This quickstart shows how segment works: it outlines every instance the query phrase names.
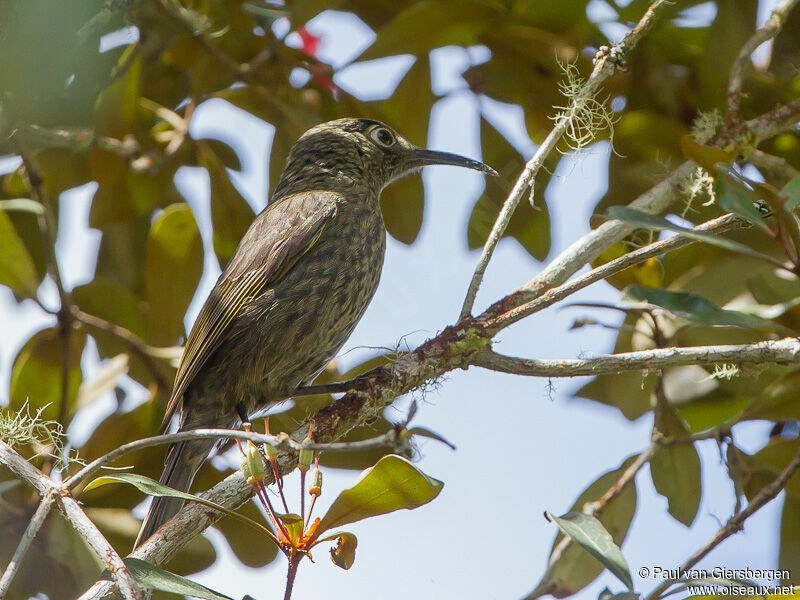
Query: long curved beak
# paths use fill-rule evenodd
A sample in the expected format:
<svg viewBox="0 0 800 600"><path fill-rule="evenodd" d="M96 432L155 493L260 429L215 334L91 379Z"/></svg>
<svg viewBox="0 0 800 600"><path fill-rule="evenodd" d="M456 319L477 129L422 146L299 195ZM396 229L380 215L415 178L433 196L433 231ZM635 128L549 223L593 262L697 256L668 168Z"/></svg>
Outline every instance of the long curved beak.
<svg viewBox="0 0 800 600"><path fill-rule="evenodd" d="M448 165L472 169L494 176L499 175L496 171L482 162L451 153L420 148L414 149L414 158L418 168L430 165Z"/></svg>

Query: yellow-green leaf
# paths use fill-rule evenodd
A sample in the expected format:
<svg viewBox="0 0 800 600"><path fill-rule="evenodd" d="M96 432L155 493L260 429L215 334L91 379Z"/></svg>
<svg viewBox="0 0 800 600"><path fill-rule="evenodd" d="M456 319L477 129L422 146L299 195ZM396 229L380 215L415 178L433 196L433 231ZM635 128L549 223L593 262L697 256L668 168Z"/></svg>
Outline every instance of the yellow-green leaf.
<svg viewBox="0 0 800 600"><path fill-rule="evenodd" d="M38 285L38 279L34 263L23 242L17 233L8 215L0 210L0 283L9 287L16 293L28 296L35 296Z"/></svg>
<svg viewBox="0 0 800 600"><path fill-rule="evenodd" d="M317 528L317 536L334 527L338 527L367 518L403 509L411 510L430 502L441 492L444 483L426 475L404 458L392 455L383 458L373 467L365 471L356 485L342 492L334 501Z"/></svg>
<svg viewBox="0 0 800 600"><path fill-rule="evenodd" d="M148 340L151 344L165 346L174 345L184 333L183 318L202 275L203 263L203 250L201 238L192 212L187 204L175 204L168 207L155 221L148 235L144 274L146 295L149 305L147 326Z"/></svg>

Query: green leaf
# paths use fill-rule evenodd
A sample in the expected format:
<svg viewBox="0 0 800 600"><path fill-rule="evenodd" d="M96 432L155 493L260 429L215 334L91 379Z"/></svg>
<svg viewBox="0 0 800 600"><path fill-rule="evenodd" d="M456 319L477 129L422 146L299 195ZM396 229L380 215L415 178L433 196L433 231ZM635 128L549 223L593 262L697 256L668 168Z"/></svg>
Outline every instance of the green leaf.
<svg viewBox="0 0 800 600"><path fill-rule="evenodd" d="M220 159L205 141L198 141L197 145L201 165L207 169L210 179L210 194L214 249L223 270L233 255L242 237L249 227L255 217L255 213L245 199L239 192L229 177Z"/></svg>
<svg viewBox="0 0 800 600"><path fill-rule="evenodd" d="M331 561L337 566L347 571L354 563L355 559L355 553L357 545L357 538L353 534L345 532L340 532L319 540L321 542L336 539L337 543L336 547L330 549Z"/></svg>
<svg viewBox="0 0 800 600"><path fill-rule="evenodd" d="M303 519L300 515L288 513L290 514L276 514L277 518L283 523L286 529L289 539L295 546L299 545L301 539L304 531L304 523Z"/></svg>
<svg viewBox="0 0 800 600"><path fill-rule="evenodd" d="M413 143L422 146L426 145L430 110L436 99L431 89L431 74L428 56L419 56L399 83L390 97L379 103L383 120L394 127ZM395 182L383 190L380 197L381 207L387 231L391 236L405 244L411 244L416 240L422 225L424 213L424 190L420 176L411 176Z"/></svg>
<svg viewBox="0 0 800 600"><path fill-rule="evenodd" d="M35 296L39 281L33 261L22 240L17 233L8 215L0 210L0 283L9 287L16 293L31 297Z"/></svg>
<svg viewBox="0 0 800 600"><path fill-rule="evenodd" d="M640 596L634 592L620 592L616 593L612 592L607 588L604 588L600 593L597 600L638 600Z"/></svg>
<svg viewBox="0 0 800 600"><path fill-rule="evenodd" d="M468 223L467 240L470 250L483 246L514 182L525 162L523 158L492 124L483 117L480 124L482 156L483 161L497 170L499 177L485 177L485 189L474 206ZM528 253L538 260L543 260L550 251L550 222L544 193L559 158L550 158L537 177L535 191L535 199L536 209L532 208L527 197L521 200L510 220L504 235L512 237L518 241Z"/></svg>
<svg viewBox="0 0 800 600"><path fill-rule="evenodd" d="M800 206L800 175L798 175L793 178L782 188L781 193L789 198L785 206L786 211L791 211Z"/></svg>
<svg viewBox="0 0 800 600"><path fill-rule="evenodd" d="M651 410L651 396L657 380L655 373L626 372L621 374L601 375L596 377L575 393L577 397L599 402L616 408L628 419L632 421L637 419ZM631 311L623 321L613 350L614 354L633 350L633 339L636 331L641 331L642 326L641 315Z"/></svg>
<svg viewBox="0 0 800 600"><path fill-rule="evenodd" d="M406 459L395 455L390 455L380 459L373 467L365 471L356 485L342 492L334 501L317 528L317 536L333 528L401 509L414 509L431 501L441 492L444 483L424 474Z"/></svg>
<svg viewBox="0 0 800 600"><path fill-rule="evenodd" d="M709 173L716 173L715 164L722 163L729 165L734 162L734 157L720 149L700 144L693 139L690 135L684 134L680 139L680 143L681 149L685 156L695 162Z"/></svg>
<svg viewBox="0 0 800 600"><path fill-rule="evenodd" d="M616 219L646 229L661 231L672 231L700 242L706 243L751 256L774 263L774 258L750 248L738 242L710 233L691 230L674 224L662 217L627 207L616 206L608 209L607 218Z"/></svg>
<svg viewBox="0 0 800 600"><path fill-rule="evenodd" d="M12 199L0 200L0 211L16 211L29 212L38 215L44 214L44 207L39 202L26 198L14 198Z"/></svg>
<svg viewBox="0 0 800 600"><path fill-rule="evenodd" d="M582 547L602 564L632 591L633 586L629 567L619 547L614 542L611 535L596 517L576 512L570 512L558 518L547 511L545 515L550 522L555 522L559 529L573 541Z"/></svg>
<svg viewBox="0 0 800 600"><path fill-rule="evenodd" d="M391 22L377 30L376 41L357 59L363 61L401 53L407 54L424 55L435 48L448 45L472 45L478 42L478 35L500 17L501 13L490 4L474 0L436 0L416 3L397 14Z"/></svg>
<svg viewBox="0 0 800 600"><path fill-rule="evenodd" d="M756 420L787 421L800 419L800 404L797 400L800 393L800 371L795 371L774 380L763 389L763 393L759 394L743 412L740 420Z"/></svg>
<svg viewBox="0 0 800 600"><path fill-rule="evenodd" d="M756 226L764 228L767 227L757 208L753 205L754 199L745 191L737 187L723 183L722 186L722 193L718 195L717 202L721 208L738 216L750 223Z"/></svg>
<svg viewBox="0 0 800 600"><path fill-rule="evenodd" d="M81 360L86 338L85 332L78 330L72 330L70 341L66 402L66 406L62 408L62 382L65 344L59 328L49 328L39 332L29 339L17 355L12 368L10 390L10 407L18 411L27 400L32 410L46 407L40 416L47 420L55 420L63 416L62 426L66 427L75 411L75 400L82 377Z"/></svg>
<svg viewBox="0 0 800 600"><path fill-rule="evenodd" d="M103 535L115 548L132 548L141 526L141 521L133 516L129 508L92 508L84 504L84 509L87 515L98 528ZM179 575L186 575L202 571L209 567L215 562L217 554L211 542L205 537L201 535L193 538L186 545L182 546L181 551L167 563L163 565L168 570ZM135 494L134 489L129 490Z"/></svg>
<svg viewBox="0 0 800 600"><path fill-rule="evenodd" d="M667 499L669 512L674 518L688 527L695 519L701 501L701 466L699 456L693 443L671 444L660 448L650 460L650 472L656 491ZM684 438L689 435L689 430L671 405L665 402L660 404L655 411L655 430L667 437Z"/></svg>
<svg viewBox="0 0 800 600"><path fill-rule="evenodd" d="M736 420L750 403L750 399L744 395L732 394L721 389L715 389L707 394L675 405L676 410L689 427L690 431L694 433L707 430L731 421Z"/></svg>
<svg viewBox="0 0 800 600"><path fill-rule="evenodd" d="M677 317L696 324L713 327L728 326L760 330L774 331L789 335L794 335L792 331L776 323L739 311L723 309L703 297L693 293L672 291L660 289L647 288L634 284L625 289L621 301L622 303L635 306L640 303L650 304L665 309Z"/></svg>
<svg viewBox="0 0 800 600"><path fill-rule="evenodd" d="M277 556L279 551L277 545L273 543L253 543L253 538L251 526L236 519L221 519L213 525L224 535L227 542L237 559L244 565L251 568L260 568L273 561ZM248 502L238 508L236 512L257 522L264 520L256 502ZM220 480L217 474L215 479Z"/></svg>
<svg viewBox="0 0 800 600"><path fill-rule="evenodd" d="M234 600L229 597L188 579L154 566L147 562L136 558L123 558L123 561L130 571L135 581L145 588L167 592L207 600ZM100 580L112 580L111 574L106 570L101 575Z"/></svg>
<svg viewBox="0 0 800 600"><path fill-rule="evenodd" d="M271 531L263 525L253 520L218 504L194 495L176 490L147 477L131 473L118 473L99 477L90 482L84 489L85 492L113 483L121 482L130 484L146 494L159 497L172 497L195 502L214 509L228 516L248 524L255 529L272 535Z"/></svg>
<svg viewBox="0 0 800 600"><path fill-rule="evenodd" d="M800 499L789 495L785 495L780 524L780 542L778 562L778 569L788 571L790 574L800 572ZM791 585L790 579L783 579L780 585Z"/></svg>
<svg viewBox="0 0 800 600"><path fill-rule="evenodd" d="M537 598L545 594L550 594L557 598L564 598L579 591L588 585L602 573L604 567L600 563L577 544L569 544L556 560L551 556L546 572L537 586L526 598ZM621 545L627 533L636 510L637 496L635 484L631 479L620 493L607 504L599 516L599 520L617 546ZM569 512L581 512L586 503L597 501L620 477L633 461L635 457L628 457L619 468L603 474L583 491L573 505ZM553 550L558 546L563 538L563 534L559 533L553 543Z"/></svg>
<svg viewBox="0 0 800 600"><path fill-rule="evenodd" d="M169 206L154 222L148 237L144 272L146 297L150 305L147 324L148 340L152 345L166 346L175 344L184 333L183 318L195 292L203 271L203 247L194 217L188 205L182 203Z"/></svg>
<svg viewBox="0 0 800 600"><path fill-rule="evenodd" d="M452 450L456 450L456 446L439 434L427 428L421 427L414 427L407 431L408 435L424 437L435 440L447 446Z"/></svg>

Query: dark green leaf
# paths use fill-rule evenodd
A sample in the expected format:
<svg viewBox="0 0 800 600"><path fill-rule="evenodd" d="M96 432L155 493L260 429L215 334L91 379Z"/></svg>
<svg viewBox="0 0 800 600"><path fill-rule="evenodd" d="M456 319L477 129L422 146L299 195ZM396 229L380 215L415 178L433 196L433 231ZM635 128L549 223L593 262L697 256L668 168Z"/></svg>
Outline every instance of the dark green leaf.
<svg viewBox="0 0 800 600"><path fill-rule="evenodd" d="M395 455L390 455L379 460L375 466L365 471L356 485L342 492L334 501L317 528L317 535L336 527L401 509L414 509L431 501L440 493L443 483L424 474L406 459Z"/></svg>
<svg viewBox="0 0 800 600"><path fill-rule="evenodd" d="M410 429L407 433L412 436L417 436L424 437L438 441L444 444L453 450L456 450L456 446L451 443L441 435L435 432L423 427L415 427Z"/></svg>
<svg viewBox="0 0 800 600"><path fill-rule="evenodd" d="M792 179L782 188L781 193L786 196L787 196L788 200L785 206L787 211L791 211L800 206L800 174Z"/></svg>
<svg viewBox="0 0 800 600"><path fill-rule="evenodd" d="M632 592L619 592L617 593L611 592L608 588L604 588L600 593L597 600L639 600L639 594Z"/></svg>
<svg viewBox="0 0 800 600"><path fill-rule="evenodd" d="M614 542L611 535L597 518L581 513L573 512L557 517L546 511L545 515L549 521L555 522L561 531L600 562L632 591L633 587L629 567L619 547Z"/></svg>
<svg viewBox="0 0 800 600"><path fill-rule="evenodd" d="M176 490L147 477L131 473L116 473L112 475L107 475L96 478L83 489L85 493L101 486L119 482L128 483L148 495L160 497L172 497L195 502L214 509L228 516L248 524L254 529L271 534L272 532L263 525L249 518L228 509L218 504L194 495Z"/></svg>
<svg viewBox="0 0 800 600"><path fill-rule="evenodd" d="M557 598L562 598L572 595L588 585L601 574L604 566L577 544L569 544L556 561L550 562L546 572L537 586L527 597L536 598L548 593ZM635 485L631 481L606 505L599 517L604 529L610 534L614 544L621 546L636 510L637 496ZM619 468L602 475L582 492L569 512L581 512L586 503L597 501L620 477L633 460L630 456ZM563 534L559 533L553 543L553 550L560 544Z"/></svg>
<svg viewBox="0 0 800 600"><path fill-rule="evenodd" d="M800 501L797 497L785 495L780 526L780 546L778 560L778 569L788 571L790 574L800 572ZM793 578L782 578L780 585L791 585Z"/></svg>
<svg viewBox="0 0 800 600"><path fill-rule="evenodd" d="M740 243L718 235L695 231L676 225L664 218L627 207L610 207L607 214L608 218L617 219L642 228L660 231L673 231L692 239L765 260L773 263L773 258L750 248Z"/></svg>
<svg viewBox="0 0 800 600"><path fill-rule="evenodd" d="M481 145L484 162L496 169L499 177L485 177L485 189L473 208L468 225L467 240L470 249L481 247L485 242L514 182L525 162L520 154L514 148L486 119L481 118ZM550 251L550 223L544 194L558 158L552 158L548 162L537 177L535 192L536 209L532 208L526 196L518 205L506 229L505 235L513 237L536 259L543 260Z"/></svg>
<svg viewBox="0 0 800 600"><path fill-rule="evenodd" d="M671 444L660 448L650 460L650 470L655 489L668 500L669 513L676 519L688 527L692 524L698 511L701 497L701 468L699 456L693 444ZM689 430L669 403L664 402L657 407L655 413L655 430L668 438L685 438L689 436Z"/></svg>
<svg viewBox="0 0 800 600"><path fill-rule="evenodd" d="M753 204L754 200L748 193L741 189L732 185L724 186L722 194L718 196L717 202L722 209L733 213L752 224L761 227L767 227L758 210Z"/></svg>
<svg viewBox="0 0 800 600"><path fill-rule="evenodd" d="M685 292L679 292L660 289L646 288L635 284L628 287L623 293L621 302L635 306L641 303L652 305L665 309L677 317L701 325L714 327L721 326L730 326L750 329L774 331L788 335L793 335L792 331L776 323L739 311L723 309L699 295Z"/></svg>
<svg viewBox="0 0 800 600"><path fill-rule="evenodd" d="M233 599L192 581L154 566L140 559L127 557L122 559L136 582L148 589L158 590L205 600L233 600ZM112 580L111 574L106 571L101 575L101 579Z"/></svg>

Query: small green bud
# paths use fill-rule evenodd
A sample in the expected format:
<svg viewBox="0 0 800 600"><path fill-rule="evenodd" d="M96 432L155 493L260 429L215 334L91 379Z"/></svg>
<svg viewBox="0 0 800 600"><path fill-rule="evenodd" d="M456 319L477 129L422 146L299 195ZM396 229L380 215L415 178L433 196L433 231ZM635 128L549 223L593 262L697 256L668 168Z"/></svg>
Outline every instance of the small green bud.
<svg viewBox="0 0 800 600"><path fill-rule="evenodd" d="M264 444L267 457L270 461L274 463L278 457L278 453L277 449L273 446L269 444Z"/></svg>
<svg viewBox="0 0 800 600"><path fill-rule="evenodd" d="M309 494L313 496L319 497L321 495L322 477L322 473L318 467L315 467L311 473L311 482L309 490Z"/></svg>
<svg viewBox="0 0 800 600"><path fill-rule="evenodd" d="M248 483L252 484L258 481L264 481L265 475L264 464L257 448L252 443L248 443L247 450L240 460L240 464L241 470Z"/></svg>
<svg viewBox="0 0 800 600"><path fill-rule="evenodd" d="M312 434L314 422L312 419L309 423L309 431L302 443L302 448L299 453L298 462L298 467L303 473L308 471L313 460L313 451L310 447L313 442Z"/></svg>
<svg viewBox="0 0 800 600"><path fill-rule="evenodd" d="M313 450L307 447L311 442L306 438L303 443L303 447L299 453L298 464L298 468L302 471L308 471L313 460Z"/></svg>

